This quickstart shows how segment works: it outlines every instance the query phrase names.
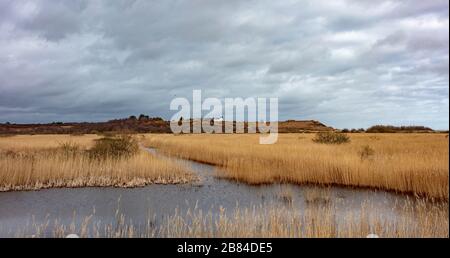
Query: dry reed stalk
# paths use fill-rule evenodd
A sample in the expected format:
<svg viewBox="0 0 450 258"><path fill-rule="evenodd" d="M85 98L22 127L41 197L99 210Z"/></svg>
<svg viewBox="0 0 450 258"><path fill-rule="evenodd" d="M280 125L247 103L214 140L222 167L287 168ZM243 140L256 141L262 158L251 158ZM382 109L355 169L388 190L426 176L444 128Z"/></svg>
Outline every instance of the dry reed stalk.
<svg viewBox="0 0 450 258"><path fill-rule="evenodd" d="M186 168L172 162L167 159L160 159L146 152L142 151L130 158L117 158L109 157L105 159L93 159L86 155L83 148L89 148L96 137L90 136L18 136L0 140L0 191L25 190L34 190L46 188L67 187L103 186L126 187L137 187L155 183L164 184L184 183L195 180L195 176ZM68 150L57 147L66 139L82 149L73 148L69 146Z"/></svg>
<svg viewBox="0 0 450 258"><path fill-rule="evenodd" d="M191 238L204 237L232 237L270 237L321 238L339 238L343 237L358 238L363 238L370 234L376 234L383 238L391 238L404 237L408 238L429 237L449 238L449 228L448 203L431 203L420 200L414 200L407 203L396 211L396 218L392 219L381 214L368 202L364 203L356 210L346 211L341 218L337 218L334 205L309 206L304 210L300 210L287 206L268 205L245 208L237 207L229 213L220 207L218 213L211 210L204 212L197 208L183 212L177 211L166 218L160 226L149 222L145 227L135 225L123 215L117 212L116 222L103 224L92 220L92 215L86 216L78 225L74 222L67 225L58 220L53 221L47 220L41 223L34 222L15 232L14 237L64 237L70 234L76 234L82 237L128 238L133 237L187 237ZM149 216L148 221L152 221L154 217Z"/></svg>
<svg viewBox="0 0 450 258"><path fill-rule="evenodd" d="M186 135L175 137L171 135L147 135L147 145L158 148L165 153L193 160L217 165L223 168L217 176L253 184L284 182L299 184L309 183L327 185L339 185L359 187L367 187L421 195L433 198L448 200L449 192L449 173L448 138L441 134L351 134L351 143L340 145L317 144L313 142L313 134L280 134L278 142L272 145L258 145L258 135ZM371 150L370 158L361 159L361 153L368 145Z"/></svg>

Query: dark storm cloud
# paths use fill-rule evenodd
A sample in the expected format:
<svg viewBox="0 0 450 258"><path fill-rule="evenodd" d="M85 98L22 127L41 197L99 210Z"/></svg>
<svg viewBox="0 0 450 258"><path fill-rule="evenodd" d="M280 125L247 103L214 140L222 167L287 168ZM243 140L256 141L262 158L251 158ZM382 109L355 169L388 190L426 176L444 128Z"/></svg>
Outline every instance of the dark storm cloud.
<svg viewBox="0 0 450 258"><path fill-rule="evenodd" d="M58 0L22 1L2 0L0 6L0 121L29 122L100 120L142 113L170 118L173 113L169 109L170 100L175 97L190 97L193 89L202 89L204 97L242 97L257 96L280 97L280 119L317 119L336 127L364 127L377 123L408 124L423 124L438 128L448 128L448 55L449 34L448 1L278 1L126 1L66 1Z"/></svg>

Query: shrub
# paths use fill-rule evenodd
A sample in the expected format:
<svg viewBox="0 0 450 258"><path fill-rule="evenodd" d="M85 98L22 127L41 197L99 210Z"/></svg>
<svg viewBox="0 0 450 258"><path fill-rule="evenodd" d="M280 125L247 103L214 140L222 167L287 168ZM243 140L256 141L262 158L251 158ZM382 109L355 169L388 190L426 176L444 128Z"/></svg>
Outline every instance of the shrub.
<svg viewBox="0 0 450 258"><path fill-rule="evenodd" d="M350 138L344 133L332 132L318 132L313 140L313 141L317 143L328 144L341 144L350 142Z"/></svg>
<svg viewBox="0 0 450 258"><path fill-rule="evenodd" d="M64 143L60 143L58 149L57 147L57 151L67 158L72 157L79 153L80 153L81 149L80 146L74 143L70 142L66 142Z"/></svg>
<svg viewBox="0 0 450 258"><path fill-rule="evenodd" d="M149 120L149 116L148 115L140 114L139 118L137 119L140 121L144 121Z"/></svg>
<svg viewBox="0 0 450 258"><path fill-rule="evenodd" d="M116 137L106 137L99 139L95 141L95 145L88 151L90 157L93 158L102 159L110 157L115 158L127 158L132 156L138 152L139 146L136 140L132 136L128 135L123 135Z"/></svg>
<svg viewBox="0 0 450 258"><path fill-rule="evenodd" d="M401 126L381 125L376 125L367 129L366 132L371 133L393 133L400 132L404 133L423 132L432 132L434 131L430 128L422 126Z"/></svg>
<svg viewBox="0 0 450 258"><path fill-rule="evenodd" d="M362 160L368 159L370 158L375 154L375 150L368 145L366 145L362 147L363 148L359 151L359 155L361 159Z"/></svg>

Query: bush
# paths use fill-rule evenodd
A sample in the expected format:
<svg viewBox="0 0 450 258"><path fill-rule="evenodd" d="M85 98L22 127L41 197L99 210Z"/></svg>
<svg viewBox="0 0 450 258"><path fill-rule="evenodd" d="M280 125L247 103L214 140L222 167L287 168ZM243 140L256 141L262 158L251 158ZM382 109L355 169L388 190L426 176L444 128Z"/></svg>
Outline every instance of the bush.
<svg viewBox="0 0 450 258"><path fill-rule="evenodd" d="M80 153L81 149L80 146L75 143L70 142L66 142L64 143L60 143L58 149L56 150L64 156L64 157L69 158L74 156L79 153Z"/></svg>
<svg viewBox="0 0 450 258"><path fill-rule="evenodd" d="M359 151L359 155L361 159L362 160L368 159L370 158L375 154L375 150L368 145L366 145L362 147L363 148Z"/></svg>
<svg viewBox="0 0 450 258"><path fill-rule="evenodd" d="M132 156L136 154L139 150L139 146L136 140L132 136L128 135L122 135L117 137L106 137L96 140L95 145L88 151L90 158L104 159L109 157L116 158L127 158Z"/></svg>
<svg viewBox="0 0 450 258"><path fill-rule="evenodd" d="M395 133L399 132L403 133L424 132L432 132L434 131L430 128L422 126L401 126L381 125L376 125L371 127L366 130L367 133Z"/></svg>
<svg viewBox="0 0 450 258"><path fill-rule="evenodd" d="M324 144L341 144L350 142L350 138L345 134L344 133L332 132L318 132L313 140L314 142Z"/></svg>

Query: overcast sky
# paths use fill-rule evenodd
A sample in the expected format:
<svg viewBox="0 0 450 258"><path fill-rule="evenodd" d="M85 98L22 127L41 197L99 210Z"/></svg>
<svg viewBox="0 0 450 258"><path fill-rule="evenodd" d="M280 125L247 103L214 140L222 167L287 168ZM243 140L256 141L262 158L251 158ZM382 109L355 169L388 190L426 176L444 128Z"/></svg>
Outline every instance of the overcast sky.
<svg viewBox="0 0 450 258"><path fill-rule="evenodd" d="M175 112L169 110L170 100L175 97L192 96L192 89L203 89L203 97L279 97L279 119L316 119L336 128L353 127L367 127L374 124L425 125L438 129L449 129L449 8L447 0L415 1L293 1L289 0L221 1L177 0L146 1L132 0L40 1L0 0L0 122L99 121L143 113L169 119Z"/></svg>

